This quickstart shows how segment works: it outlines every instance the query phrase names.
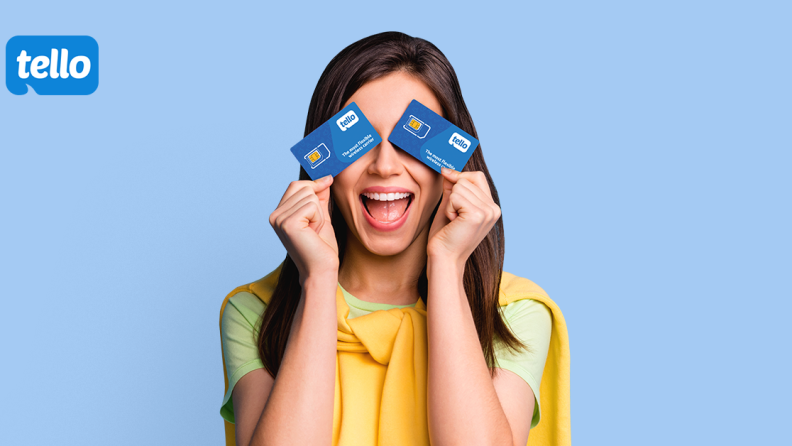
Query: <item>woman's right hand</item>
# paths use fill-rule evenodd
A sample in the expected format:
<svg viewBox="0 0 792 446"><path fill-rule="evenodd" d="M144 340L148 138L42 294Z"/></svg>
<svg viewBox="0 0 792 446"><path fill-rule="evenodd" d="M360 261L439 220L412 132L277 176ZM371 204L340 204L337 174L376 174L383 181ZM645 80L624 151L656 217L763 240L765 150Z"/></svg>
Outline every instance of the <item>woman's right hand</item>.
<svg viewBox="0 0 792 446"><path fill-rule="evenodd" d="M328 272L337 273L339 264L337 243L328 210L330 195L330 186L333 182L333 176L327 176L314 181L304 180L291 182L275 210L270 216L269 221L300 272L300 280L302 284L311 275Z"/></svg>

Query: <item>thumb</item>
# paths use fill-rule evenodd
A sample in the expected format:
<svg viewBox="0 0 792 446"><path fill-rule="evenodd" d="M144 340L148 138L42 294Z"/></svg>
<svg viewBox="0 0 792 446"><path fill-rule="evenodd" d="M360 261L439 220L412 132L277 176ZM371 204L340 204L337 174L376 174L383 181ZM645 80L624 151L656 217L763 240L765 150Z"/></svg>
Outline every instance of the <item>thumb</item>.
<svg viewBox="0 0 792 446"><path fill-rule="evenodd" d="M455 184L458 180L461 174L461 172L448 168L444 167L441 167L441 175L452 183Z"/></svg>
<svg viewBox="0 0 792 446"><path fill-rule="evenodd" d="M450 197L453 187L453 183L444 177L443 180L443 193L441 201L438 210L436 218L442 217L444 221L442 222L443 226L456 218L456 213L452 211L454 210L450 202Z"/></svg>
<svg viewBox="0 0 792 446"><path fill-rule="evenodd" d="M439 211L443 213L449 222L454 220L458 215L451 202L450 196L454 185L451 181L444 177L443 182L443 199Z"/></svg>
<svg viewBox="0 0 792 446"><path fill-rule="evenodd" d="M329 200L330 194L330 186L333 182L333 178L331 175L327 175L312 182L314 193L319 197L320 201L325 201Z"/></svg>
<svg viewBox="0 0 792 446"><path fill-rule="evenodd" d="M322 208L325 217L329 219L329 202L331 195L331 191L330 186L333 182L333 177L329 175L314 181L314 190L318 198Z"/></svg>
<svg viewBox="0 0 792 446"><path fill-rule="evenodd" d="M332 175L328 175L315 180L312 183L314 192L318 194L320 192L329 188L329 186L333 183L333 179Z"/></svg>

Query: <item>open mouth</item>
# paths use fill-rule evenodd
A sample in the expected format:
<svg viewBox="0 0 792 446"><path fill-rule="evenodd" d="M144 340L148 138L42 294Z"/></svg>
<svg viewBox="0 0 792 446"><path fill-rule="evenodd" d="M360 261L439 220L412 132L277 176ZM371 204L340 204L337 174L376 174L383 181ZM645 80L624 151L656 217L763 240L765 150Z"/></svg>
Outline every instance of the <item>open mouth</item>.
<svg viewBox="0 0 792 446"><path fill-rule="evenodd" d="M411 205L413 198L413 193L365 193L360 195L363 207L370 217L378 223L387 224L392 224L402 219Z"/></svg>

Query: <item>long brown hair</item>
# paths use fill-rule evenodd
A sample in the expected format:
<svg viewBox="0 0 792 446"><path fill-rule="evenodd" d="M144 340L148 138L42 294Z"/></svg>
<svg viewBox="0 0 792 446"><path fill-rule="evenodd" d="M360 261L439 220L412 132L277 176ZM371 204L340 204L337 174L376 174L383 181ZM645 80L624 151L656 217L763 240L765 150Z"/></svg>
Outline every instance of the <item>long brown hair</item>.
<svg viewBox="0 0 792 446"><path fill-rule="evenodd" d="M320 77L310 102L305 129L306 136L342 109L343 105L363 84L396 71L405 71L423 81L434 93L442 106L446 119L474 137L478 138L472 118L465 104L457 77L450 63L439 49L430 42L398 32L384 32L360 40L348 46L332 59ZM500 316L499 294L504 255L504 231L501 217L466 262L463 280L464 287L472 312L483 353L489 364L497 364L493 346L495 335L510 349L527 348L511 332ZM265 367L274 378L277 374L285 351L290 329L301 295L299 273L293 261L287 254L269 304L261 317L258 341L259 354ZM485 174L495 203L500 205L497 191L488 170L479 144L462 171L480 171ZM339 260L343 263L348 227L340 212L333 212L334 204L331 194L329 208L332 222L339 249ZM417 287L422 300L426 303L428 286L425 265ZM299 180L311 180L306 171L301 167Z"/></svg>

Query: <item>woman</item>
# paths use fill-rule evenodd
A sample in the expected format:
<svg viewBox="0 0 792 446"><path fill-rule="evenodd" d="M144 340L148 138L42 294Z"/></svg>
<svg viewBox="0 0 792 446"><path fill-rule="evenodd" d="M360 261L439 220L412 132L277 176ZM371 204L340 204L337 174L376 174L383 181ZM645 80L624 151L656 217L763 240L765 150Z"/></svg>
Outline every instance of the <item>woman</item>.
<svg viewBox="0 0 792 446"><path fill-rule="evenodd" d="M291 182L269 220L288 253L282 265L265 278L233 290L220 310L226 391L221 413L227 422L227 438L238 445L289 444L526 444L530 429L540 421L539 391L551 338L566 347L566 328L556 340L560 313L543 291L529 280L503 273L504 237L498 197L479 146L461 172L445 170L441 175L386 140L411 100L417 100L473 136L477 136L453 69L442 53L428 41L390 31L365 38L344 49L329 64L317 84L308 112L306 135L353 101L358 105L384 141L334 177L311 181L302 168L299 181Z"/></svg>

